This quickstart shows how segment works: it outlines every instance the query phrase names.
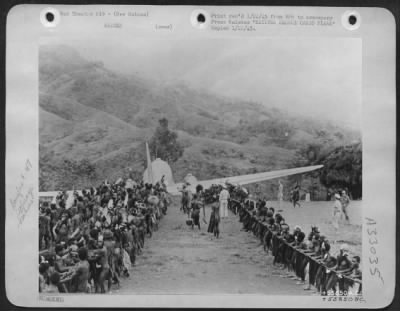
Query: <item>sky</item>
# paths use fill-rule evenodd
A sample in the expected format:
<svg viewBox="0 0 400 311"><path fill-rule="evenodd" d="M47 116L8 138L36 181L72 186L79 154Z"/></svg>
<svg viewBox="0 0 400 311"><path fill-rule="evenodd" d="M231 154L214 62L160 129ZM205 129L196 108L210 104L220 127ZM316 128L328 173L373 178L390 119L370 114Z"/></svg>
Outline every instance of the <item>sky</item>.
<svg viewBox="0 0 400 311"><path fill-rule="evenodd" d="M102 61L109 69L128 74L136 74L146 78L160 81L164 84L184 83L193 88L202 89L221 95L239 99L255 101L268 106L276 106L294 113L313 116L325 120L337 121L355 128L360 128L361 105L361 77L362 73L361 52L361 40L352 38L310 38L301 37L272 38L264 37L212 39L169 39L141 38L115 42L111 41L75 42L68 44L76 48L81 55L89 60Z"/></svg>

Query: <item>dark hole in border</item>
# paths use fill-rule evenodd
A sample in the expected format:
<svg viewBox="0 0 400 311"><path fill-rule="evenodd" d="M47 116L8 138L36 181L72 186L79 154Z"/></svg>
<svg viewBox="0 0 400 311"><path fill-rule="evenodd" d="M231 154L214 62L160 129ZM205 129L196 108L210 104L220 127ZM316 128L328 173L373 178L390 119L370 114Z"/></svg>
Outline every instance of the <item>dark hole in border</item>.
<svg viewBox="0 0 400 311"><path fill-rule="evenodd" d="M47 12L46 15L46 20L49 22L53 22L55 18L54 14L51 12Z"/></svg>
<svg viewBox="0 0 400 311"><path fill-rule="evenodd" d="M198 13L197 20L198 22L202 24L203 23L205 23L206 19L204 15L205 14L200 13L199 15Z"/></svg>
<svg viewBox="0 0 400 311"><path fill-rule="evenodd" d="M350 25L355 25L357 22L357 17L353 15L350 15L348 19Z"/></svg>

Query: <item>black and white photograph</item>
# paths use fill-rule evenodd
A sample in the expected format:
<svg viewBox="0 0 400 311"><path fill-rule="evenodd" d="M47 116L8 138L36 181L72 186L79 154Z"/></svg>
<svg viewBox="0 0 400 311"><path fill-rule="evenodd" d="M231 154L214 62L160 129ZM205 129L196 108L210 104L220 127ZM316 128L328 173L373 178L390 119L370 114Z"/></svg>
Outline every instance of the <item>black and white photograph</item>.
<svg viewBox="0 0 400 311"><path fill-rule="evenodd" d="M142 293L207 294L239 293L298 295L326 295L330 292L358 296L362 294L361 230L362 204L362 135L360 127L361 93L360 40L346 39L326 40L249 38L217 40L135 40L118 47L96 42L73 42L60 45L41 45L39 52L39 187L40 192L39 235L39 292L129 294Z"/></svg>
<svg viewBox="0 0 400 311"><path fill-rule="evenodd" d="M362 40L374 11L273 9L258 12L251 9L199 9L101 6L80 8L71 6L31 10L35 14L25 13L27 26L39 12L44 30L32 29L36 54L28 56L27 49L16 49L20 41L12 41L13 53L8 54L16 65L19 52L23 61L9 73L8 136L19 131L24 134L18 144L9 139L7 175L12 177L7 189L7 265L13 266L7 291L14 301L26 301L16 289L20 273L15 270L12 256L18 253L13 246L20 233L24 238L27 281L22 287L36 300L35 305L94 306L130 306L129 298L138 306L190 306L194 307L263 306L268 301L277 301L279 306L305 306L313 301L319 306L331 307L336 302L349 308L371 305L371 289L382 287L382 301L387 302L391 288L389 245L395 217L394 195L391 191L395 141L390 133L395 124L393 93L379 85L392 83L382 68L390 68L390 58L382 58L384 45ZM24 83L16 83L24 70L27 78ZM37 100L30 107L28 97Z"/></svg>

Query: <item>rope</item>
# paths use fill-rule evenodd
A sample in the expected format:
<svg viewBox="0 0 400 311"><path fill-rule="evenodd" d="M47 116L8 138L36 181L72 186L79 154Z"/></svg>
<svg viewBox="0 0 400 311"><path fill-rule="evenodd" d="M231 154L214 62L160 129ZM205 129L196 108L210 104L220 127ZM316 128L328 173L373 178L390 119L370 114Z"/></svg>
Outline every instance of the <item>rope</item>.
<svg viewBox="0 0 400 311"><path fill-rule="evenodd" d="M337 271L334 271L329 268L321 262L316 260L314 257L294 247L281 237L276 234L276 232L271 231L266 225L258 219L254 217L254 216L250 211L245 208L243 203L237 200L233 199L231 201L239 205L241 210L246 212L248 217L250 217L256 224L256 226L252 225L251 227L253 228L257 228L257 225L262 226L264 230L268 231L270 233L280 241L278 242L283 242L286 246L290 247L294 252L300 253L305 256L311 261L323 267L328 270L329 270L333 273L339 278L339 274L342 278L344 278L350 281L360 284L362 284L362 280L352 278Z"/></svg>

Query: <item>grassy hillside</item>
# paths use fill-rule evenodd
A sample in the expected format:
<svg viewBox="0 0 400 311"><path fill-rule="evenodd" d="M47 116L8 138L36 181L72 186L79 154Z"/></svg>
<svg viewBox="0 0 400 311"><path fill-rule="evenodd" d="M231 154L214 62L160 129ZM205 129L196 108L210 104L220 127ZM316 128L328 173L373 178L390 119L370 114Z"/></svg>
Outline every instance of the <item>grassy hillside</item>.
<svg viewBox="0 0 400 311"><path fill-rule="evenodd" d="M41 46L40 51L40 116L40 190L55 190L65 187L81 187L88 182L96 183L106 178L115 179L126 174L129 167L135 176L141 176L145 163L144 142L149 140L162 117L168 118L171 129L178 131L178 140L186 147L183 156L175 163L171 164L175 174L175 180L180 181L189 171L200 179L204 179L290 167L298 149L316 141L334 147L359 139L359 133L327 122L320 122L310 118L301 118L268 106L268 97L265 104L230 99L180 85L166 87L134 75L122 75L105 68L101 61L91 62L80 57L79 53L67 46ZM95 173L85 177L85 169L80 169L83 160L92 165Z"/></svg>

